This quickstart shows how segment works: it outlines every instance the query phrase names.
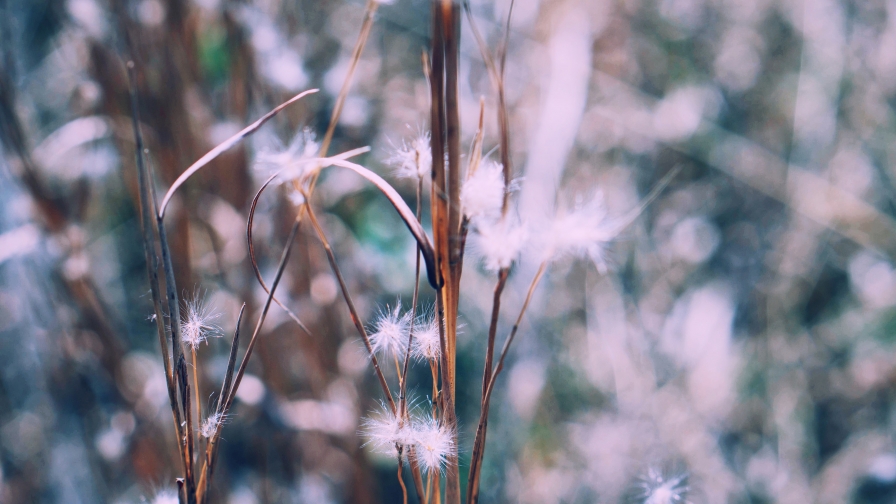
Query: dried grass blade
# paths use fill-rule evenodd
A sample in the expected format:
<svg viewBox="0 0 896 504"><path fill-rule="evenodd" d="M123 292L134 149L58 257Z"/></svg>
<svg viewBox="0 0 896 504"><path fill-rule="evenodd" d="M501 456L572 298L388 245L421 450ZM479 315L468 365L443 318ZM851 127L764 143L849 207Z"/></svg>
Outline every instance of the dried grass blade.
<svg viewBox="0 0 896 504"><path fill-rule="evenodd" d="M239 344L240 327L246 305L247 304L243 303L240 310L233 338L224 380L222 384L222 388L218 398L218 405L216 408L216 413L222 413L221 407L223 403L222 400L228 396L230 392Z"/></svg>
<svg viewBox="0 0 896 504"><path fill-rule="evenodd" d="M258 267L252 235L252 229L256 207L262 193L277 176L275 173L265 181L257 192L253 199L251 204L247 221L247 242L250 261L257 280L266 293L270 294L270 290L264 280ZM290 310L287 306L275 297L273 297L273 301L284 310L287 314L307 335L312 336L309 330L295 313Z"/></svg>
<svg viewBox="0 0 896 504"><path fill-rule="evenodd" d="M309 94L316 93L319 89L313 89L302 92L278 106L244 129L229 138L208 152L184 171L177 179L165 195L159 208L158 214L159 218L163 218L168 204L175 191L189 179L194 174L222 153L228 150L245 138L253 133L265 123L285 108Z"/></svg>
<svg viewBox="0 0 896 504"><path fill-rule="evenodd" d="M346 160L335 158L322 158L322 162L352 170L374 184L390 201L414 237L419 245L427 267L428 280L434 288L439 288L438 276L436 270L435 256L433 247L422 226L414 214L395 189L379 175L360 165Z"/></svg>
<svg viewBox="0 0 896 504"><path fill-rule="evenodd" d="M155 196L152 178L144 158L144 143L139 124L139 106L136 88L136 74L133 62L127 63L132 113L131 121L136 143L136 162L138 173L138 184L145 256L146 260L156 321L156 325L162 354L170 407L172 412L181 460L185 475L189 470L191 464L184 445L182 414L178 405L176 383L169 352L164 319L165 315L161 303L161 289L159 275L159 260L155 248L155 231L162 232L156 228L153 218L156 214L155 207Z"/></svg>

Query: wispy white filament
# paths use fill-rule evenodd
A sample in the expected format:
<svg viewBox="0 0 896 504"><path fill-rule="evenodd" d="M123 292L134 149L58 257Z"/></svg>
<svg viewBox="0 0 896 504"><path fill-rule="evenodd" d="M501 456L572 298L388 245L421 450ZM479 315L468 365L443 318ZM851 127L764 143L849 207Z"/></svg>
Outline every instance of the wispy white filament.
<svg viewBox="0 0 896 504"><path fill-rule="evenodd" d="M287 148L281 150L261 152L257 155L256 165L269 174L278 173L278 180L281 184L289 182L288 195L291 202L297 206L304 203L304 197L291 185L295 182L303 185L320 163L316 160L321 145L316 141L314 132L310 128L306 128L294 136Z"/></svg>
<svg viewBox="0 0 896 504"><path fill-rule="evenodd" d="M413 429L415 445L415 452L418 463L426 472L441 471L448 458L456 453L456 448L452 434L452 430L446 426L440 425L438 421L431 418L426 418L415 424Z"/></svg>
<svg viewBox="0 0 896 504"><path fill-rule="evenodd" d="M422 360L435 360L439 358L441 350L440 343L439 325L434 310L426 310L424 314L416 322L414 328L414 338L412 344L412 355L416 358Z"/></svg>
<svg viewBox="0 0 896 504"><path fill-rule="evenodd" d="M187 301L181 323L181 332L184 343L188 345L195 350L199 345L210 337L217 337L222 336L221 330L216 322L220 315L210 307L196 294L193 300Z"/></svg>
<svg viewBox="0 0 896 504"><path fill-rule="evenodd" d="M582 257L590 257L602 273L607 269L604 255L607 246L618 234L620 230L618 223L608 218L602 195L599 193L591 198L576 205L573 209L558 213L551 224L547 234L547 258L558 258L564 255L572 255Z"/></svg>
<svg viewBox="0 0 896 504"><path fill-rule="evenodd" d="M209 438L213 437L222 423L224 423L225 418L223 414L219 413L214 413L204 420L200 425L199 432L202 437Z"/></svg>
<svg viewBox="0 0 896 504"><path fill-rule="evenodd" d="M409 142L404 141L386 161L389 164L393 167L395 176L399 178L425 179L430 176L432 167L432 156L430 144L430 134L427 132L422 132L415 138Z"/></svg>
<svg viewBox="0 0 896 504"><path fill-rule="evenodd" d="M401 315L401 305L398 301L392 310L387 306L380 314L375 324L374 331L369 336L371 345L374 352L392 356L403 356L407 345L409 326L411 318L410 312Z"/></svg>
<svg viewBox="0 0 896 504"><path fill-rule="evenodd" d="M500 213L506 188L504 184L503 167L500 163L492 161L486 161L468 178L463 183L460 196L464 214L469 218L485 216L494 216Z"/></svg>
<svg viewBox="0 0 896 504"><path fill-rule="evenodd" d="M519 256L523 247L527 242L529 235L526 227L509 218L492 221L485 219L477 220L475 226L475 239L474 243L475 249L482 259L484 265L487 270L496 272L510 266Z"/></svg>

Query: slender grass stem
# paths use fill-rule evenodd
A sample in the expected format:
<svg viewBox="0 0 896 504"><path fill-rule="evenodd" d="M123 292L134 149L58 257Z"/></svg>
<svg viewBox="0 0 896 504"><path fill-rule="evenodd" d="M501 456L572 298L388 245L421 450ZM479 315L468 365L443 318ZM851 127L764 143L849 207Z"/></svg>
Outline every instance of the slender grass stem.
<svg viewBox="0 0 896 504"><path fill-rule="evenodd" d="M386 380L381 370L372 347L368 334L361 321L339 268L334 254L312 208L306 202L307 212L309 220L324 248L332 269L337 278L342 294L350 313L350 316L364 343L368 351L374 369L384 393L388 401L392 414L399 414Z"/></svg>

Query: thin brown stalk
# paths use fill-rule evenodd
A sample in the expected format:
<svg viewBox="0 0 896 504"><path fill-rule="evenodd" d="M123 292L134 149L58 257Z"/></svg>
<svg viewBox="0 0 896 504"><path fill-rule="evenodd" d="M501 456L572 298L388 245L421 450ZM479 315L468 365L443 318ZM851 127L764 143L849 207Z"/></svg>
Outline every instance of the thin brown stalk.
<svg viewBox="0 0 896 504"><path fill-rule="evenodd" d="M500 65L496 65L493 57L476 23L468 0L464 0L463 5L470 27L490 76L498 98L498 118L501 158L505 187L509 186L511 182L512 170L510 152L509 118L507 112L505 93L504 74L510 25L514 2L511 0L510 9L508 13L502 45L499 50ZM509 207L509 192L505 192L502 207L502 215L506 215Z"/></svg>
<svg viewBox="0 0 896 504"><path fill-rule="evenodd" d="M321 143L320 153L319 157L325 157L328 151L342 110L350 88L351 83L362 53L370 34L379 2L375 0L368 0L365 11L365 15L358 38L355 44L347 73L335 103L327 130Z"/></svg>
<svg viewBox="0 0 896 504"><path fill-rule="evenodd" d="M484 389L481 407L481 411L473 446L471 458L471 466L468 490L468 504L474 504L478 502L481 467L485 449L485 442L491 396L497 377L503 368L505 358L517 332L535 289L544 275L548 264L545 260L540 265L529 287L526 297L512 329L502 349L498 363L494 370L488 378L488 382ZM499 294L496 287L496 296L495 301L497 304ZM495 313L493 309L493 318Z"/></svg>
<svg viewBox="0 0 896 504"><path fill-rule="evenodd" d="M257 280L266 293L269 294L270 290L262 277L260 269L257 263L254 244L252 237L252 231L257 204L263 192L277 176L277 173L269 177L262 185L254 197L250 206L247 223L247 242L250 261ZM284 310L287 314L300 328L304 332L311 337L310 331L292 310L291 310L275 296L273 300L280 308Z"/></svg>
<svg viewBox="0 0 896 504"><path fill-rule="evenodd" d="M507 268L500 270L497 283L494 291L493 304L489 328L485 362L483 374L482 395L480 410L480 418L486 417L483 423L481 445L484 446L487 432L487 417L485 400L489 382L491 378L495 341L500 310L501 295L507 282L509 271ZM467 490L467 502L471 504L478 501L482 458L484 451L482 449L472 455Z"/></svg>
<svg viewBox="0 0 896 504"><path fill-rule="evenodd" d="M324 248L330 264L339 284L353 323L361 336L370 356L372 364L381 386L389 404L392 414L399 414L390 390L375 355L366 330L361 321L353 302L335 258L335 256L312 208L306 203L308 217Z"/></svg>
<svg viewBox="0 0 896 504"><path fill-rule="evenodd" d="M191 347L192 370L193 380L193 384L195 407L195 416L197 425L200 425L202 420L201 411L201 398L199 382L199 368L198 364L197 349Z"/></svg>
<svg viewBox="0 0 896 504"><path fill-rule="evenodd" d="M168 346L167 335L164 321L165 315L162 307L159 271L159 260L155 247L155 233L157 229L153 218L156 214L155 207L155 194L149 169L145 163L143 138L139 125L139 106L137 97L135 68L132 61L127 63L132 113L132 126L136 144L136 164L138 172L138 184L143 234L144 250L151 290L156 326L162 355L170 406L172 413L181 461L184 466L184 473L187 472L188 461L183 446L183 432L181 411L177 403L177 391Z"/></svg>
<svg viewBox="0 0 896 504"><path fill-rule="evenodd" d="M223 422L224 408L224 402L230 390L239 344L240 327L246 304L241 306L232 341L228 364L215 409L215 414L219 415L219 424L216 429L217 432ZM215 432L208 439L206 443L205 458L196 491L198 504L205 504L207 497L207 491L215 466L217 450L217 437Z"/></svg>
<svg viewBox="0 0 896 504"><path fill-rule="evenodd" d="M271 304L274 293L282 277L289 255L300 225L300 221L296 219L293 224L281 257L274 280L271 285L271 288L250 340L243 358L237 372L232 386L221 411L225 413L229 411L235 397L255 345L262 326L265 320ZM220 425L218 431L220 433Z"/></svg>

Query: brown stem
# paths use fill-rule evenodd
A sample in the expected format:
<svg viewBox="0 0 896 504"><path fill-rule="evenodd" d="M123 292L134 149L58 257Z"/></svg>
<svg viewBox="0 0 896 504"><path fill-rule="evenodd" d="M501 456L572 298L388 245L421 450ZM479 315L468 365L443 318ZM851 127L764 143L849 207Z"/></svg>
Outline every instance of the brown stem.
<svg viewBox="0 0 896 504"><path fill-rule="evenodd" d="M473 446L471 461L470 480L468 490L468 504L475 504L478 500L479 481L481 469L481 463L484 456L486 432L490 405L490 400L495 382L503 367L506 356L518 330L520 324L530 302L535 289L544 275L548 262L544 261L540 265L530 285L524 302L509 335L502 349L498 363L491 375L483 394L481 411Z"/></svg>
<svg viewBox="0 0 896 504"><path fill-rule="evenodd" d="M358 315L355 307L340 270L337 264L335 256L312 208L306 203L305 205L309 220L324 248L330 264L331 268L336 276L353 323L361 336L370 356L372 364L381 386L390 406L392 414L398 414L397 408L385 378L381 370L375 355L366 330Z"/></svg>

